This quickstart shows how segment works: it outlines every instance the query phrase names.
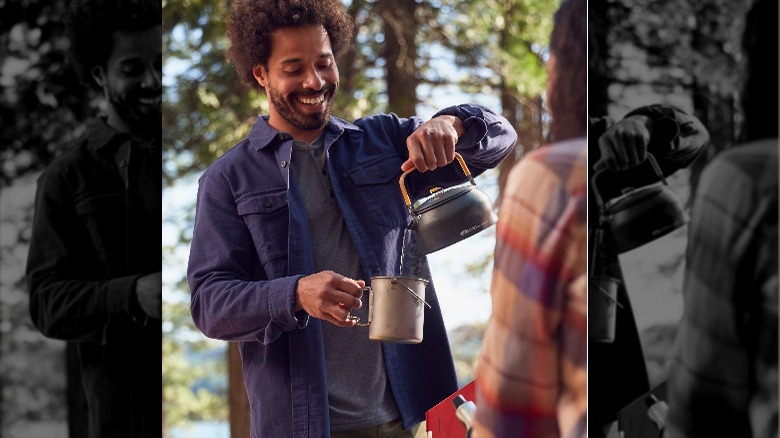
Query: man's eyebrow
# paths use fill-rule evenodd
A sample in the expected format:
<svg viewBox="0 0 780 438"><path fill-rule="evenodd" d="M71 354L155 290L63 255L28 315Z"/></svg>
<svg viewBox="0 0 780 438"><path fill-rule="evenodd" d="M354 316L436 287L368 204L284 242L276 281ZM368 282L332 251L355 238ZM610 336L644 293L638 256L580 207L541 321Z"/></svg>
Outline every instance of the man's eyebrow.
<svg viewBox="0 0 780 438"><path fill-rule="evenodd" d="M139 56L127 56L117 60L117 63L122 64L128 64L140 62L143 62L143 59Z"/></svg>
<svg viewBox="0 0 780 438"><path fill-rule="evenodd" d="M290 59L285 59L280 62L282 64L288 64L301 62L304 61L300 58L288 58ZM320 54L319 59L332 58L333 54L329 52L325 52L325 53Z"/></svg>

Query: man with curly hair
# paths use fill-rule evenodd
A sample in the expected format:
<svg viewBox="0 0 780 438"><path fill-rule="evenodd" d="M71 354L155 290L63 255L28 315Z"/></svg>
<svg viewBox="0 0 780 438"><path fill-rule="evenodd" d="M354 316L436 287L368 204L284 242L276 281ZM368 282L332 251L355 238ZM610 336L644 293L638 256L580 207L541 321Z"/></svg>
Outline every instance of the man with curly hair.
<svg viewBox="0 0 780 438"><path fill-rule="evenodd" d="M30 292L30 312L33 323L45 336L68 341L68 402L70 437L160 437L162 433L161 330L161 94L161 9L158 0L84 0L72 3L67 19L71 60L82 81L96 88L105 99L105 114L89 123L83 136L48 167L39 178L26 274Z"/></svg>
<svg viewBox="0 0 780 438"><path fill-rule="evenodd" d="M459 388L436 293L429 282L425 299L432 307L425 310L423 342L418 345L370 341L367 327L358 326L349 312L364 307L360 291L372 275L399 275L401 257L418 256L415 275L430 280L430 273L422 250L409 238L402 253L404 230L410 218L397 183L403 171L416 169L407 180L410 193L417 200L434 187L447 187L465 181L461 169L448 165L459 152L475 175L497 165L515 145L516 134L507 120L484 107L468 104L447 107L425 122L417 117L402 118L392 114L378 114L350 123L330 114L339 83L336 57L350 47L354 26L339 0L234 0L227 21L231 47L227 55L246 84L264 89L270 102L269 114L258 117L248 136L212 164L200 179L188 273L193 320L206 336L239 343L250 404L253 437L409 437L426 434L421 423L427 411Z"/></svg>

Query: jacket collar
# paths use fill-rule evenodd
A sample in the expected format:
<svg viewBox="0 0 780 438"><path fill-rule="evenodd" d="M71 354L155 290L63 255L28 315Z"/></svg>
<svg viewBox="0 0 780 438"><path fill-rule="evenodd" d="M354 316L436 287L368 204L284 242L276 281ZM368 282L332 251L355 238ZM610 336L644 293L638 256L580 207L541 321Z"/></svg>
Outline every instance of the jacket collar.
<svg viewBox="0 0 780 438"><path fill-rule="evenodd" d="M103 118L97 117L88 124L85 135L85 137L88 149L94 151L100 150L112 144L116 144L130 139L129 135L121 133L109 126Z"/></svg>
<svg viewBox="0 0 780 438"><path fill-rule="evenodd" d="M268 124L268 115L258 116L253 126L248 135L249 142L259 151L267 147L293 139L291 135L275 129ZM329 122L324 129L328 132L334 134L338 137L346 130L357 131L362 131L357 126L342 119L331 115Z"/></svg>

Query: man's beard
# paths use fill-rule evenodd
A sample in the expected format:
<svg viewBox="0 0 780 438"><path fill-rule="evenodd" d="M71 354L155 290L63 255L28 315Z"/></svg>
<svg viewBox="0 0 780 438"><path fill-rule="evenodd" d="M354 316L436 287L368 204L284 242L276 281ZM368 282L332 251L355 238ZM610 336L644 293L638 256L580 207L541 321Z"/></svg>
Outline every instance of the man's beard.
<svg viewBox="0 0 780 438"><path fill-rule="evenodd" d="M161 103L157 105L145 105L145 109L140 107L142 104L138 101L139 97L154 98L155 92L142 92L137 90L133 90L125 94L120 93L109 87L108 90L108 98L110 103L121 119L130 127L132 135L149 138L160 137L162 130L162 120Z"/></svg>
<svg viewBox="0 0 780 438"><path fill-rule="evenodd" d="M322 128L328 123L332 106L334 96L337 88L335 84L329 83L325 84L322 89L312 93L300 93L296 92L292 93L285 98L280 92L269 83L267 89L267 95L271 103L278 112L282 118L295 127L302 130L316 130ZM326 105L323 111L316 113L302 113L294 108L295 105L302 105L298 101L298 97L303 97L322 94L325 93Z"/></svg>

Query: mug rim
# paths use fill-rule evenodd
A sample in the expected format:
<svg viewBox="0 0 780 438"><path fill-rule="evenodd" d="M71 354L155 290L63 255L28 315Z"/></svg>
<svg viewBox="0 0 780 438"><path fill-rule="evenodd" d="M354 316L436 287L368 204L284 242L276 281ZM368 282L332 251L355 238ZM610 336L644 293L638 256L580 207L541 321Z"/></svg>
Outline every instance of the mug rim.
<svg viewBox="0 0 780 438"><path fill-rule="evenodd" d="M424 278L417 277L401 276L396 276L379 275L375 276L371 276L370 278L373 282L374 279L403 279L408 280L421 281L425 283L429 283L429 280L428 280Z"/></svg>

